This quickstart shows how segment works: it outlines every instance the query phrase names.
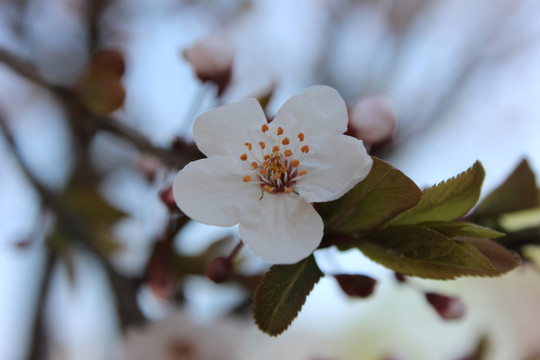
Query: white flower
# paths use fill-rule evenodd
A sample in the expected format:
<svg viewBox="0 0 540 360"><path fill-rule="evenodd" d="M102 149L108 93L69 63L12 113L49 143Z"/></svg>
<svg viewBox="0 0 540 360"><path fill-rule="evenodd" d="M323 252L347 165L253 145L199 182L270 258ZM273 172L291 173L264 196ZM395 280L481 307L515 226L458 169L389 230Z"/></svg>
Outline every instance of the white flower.
<svg viewBox="0 0 540 360"><path fill-rule="evenodd" d="M347 129L348 116L344 101L334 89L326 86L315 86L306 90L303 95L295 96L285 103L271 123L267 123L264 113L256 99L250 99L217 108L200 115L194 124L193 133L197 146L208 158L192 162L182 169L175 178L173 188L174 197L181 210L193 219L209 225L228 226L239 224L240 237L256 255L271 263L295 263L310 255L319 245L323 235L323 220L309 203L336 200L369 174L372 162L361 141L343 134Z"/></svg>

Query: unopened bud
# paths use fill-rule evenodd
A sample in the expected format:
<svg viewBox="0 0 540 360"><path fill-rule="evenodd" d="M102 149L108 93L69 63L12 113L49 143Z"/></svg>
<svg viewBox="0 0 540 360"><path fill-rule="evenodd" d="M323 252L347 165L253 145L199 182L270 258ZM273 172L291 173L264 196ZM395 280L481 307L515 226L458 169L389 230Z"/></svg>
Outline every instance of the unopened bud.
<svg viewBox="0 0 540 360"><path fill-rule="evenodd" d="M379 145L387 141L392 137L396 124L396 118L394 113L390 107L384 99L378 96L370 96L360 100L350 109L349 116L349 128L351 135L366 142L371 145Z"/></svg>
<svg viewBox="0 0 540 360"><path fill-rule="evenodd" d="M407 280L405 276L401 273L395 272L394 275L395 279L399 282L401 283L405 283Z"/></svg>
<svg viewBox="0 0 540 360"><path fill-rule="evenodd" d="M366 297L372 294L377 281L371 277L363 275L358 275L340 274L334 276L338 282L341 288L348 296L355 297Z"/></svg>
<svg viewBox="0 0 540 360"><path fill-rule="evenodd" d="M234 57L234 50L232 44L224 38L220 36L209 36L201 39L189 47L185 48L182 53L183 57L190 63L195 71L197 77L203 82L212 82L216 84L218 88L218 97L224 91L230 81Z"/></svg>
<svg viewBox="0 0 540 360"><path fill-rule="evenodd" d="M218 257L209 263L205 270L206 277L215 283L221 283L229 279L233 272L233 265L231 259L228 257Z"/></svg>
<svg viewBox="0 0 540 360"><path fill-rule="evenodd" d="M427 292L425 296L427 300L444 320L452 320L461 318L465 312L465 306L463 302L458 298Z"/></svg>

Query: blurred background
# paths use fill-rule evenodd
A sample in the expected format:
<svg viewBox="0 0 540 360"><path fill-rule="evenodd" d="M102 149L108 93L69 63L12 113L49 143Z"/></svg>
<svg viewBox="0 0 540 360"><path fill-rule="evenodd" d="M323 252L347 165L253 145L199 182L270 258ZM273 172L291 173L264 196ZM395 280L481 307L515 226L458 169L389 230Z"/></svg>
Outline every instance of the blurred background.
<svg viewBox="0 0 540 360"><path fill-rule="evenodd" d="M498 187L525 157L535 174L540 171L540 3L533 0L184 0L0 0L0 359L269 359L439 359L530 360L540 357L540 276L534 266L526 265L498 279L462 279L446 282L411 279L401 284L390 271L366 259L358 252L317 251L316 260L325 273L366 274L378 280L374 293L364 300L346 296L331 276L322 278L289 330L276 339L260 333L250 317L250 296L267 265L243 248L236 258L234 277L218 285L204 276L207 263L234 250L238 237L235 229L212 228L188 221L174 210L168 189L179 168L200 156L191 140L191 125L200 112L247 97L258 97L270 118L287 99L318 83L336 87L350 107L351 133L363 139L371 152L401 170L423 188L456 175L480 159L487 171L482 197ZM451 296L466 312L449 321L425 300L426 291ZM531 225L537 236L540 223L537 216Z"/></svg>

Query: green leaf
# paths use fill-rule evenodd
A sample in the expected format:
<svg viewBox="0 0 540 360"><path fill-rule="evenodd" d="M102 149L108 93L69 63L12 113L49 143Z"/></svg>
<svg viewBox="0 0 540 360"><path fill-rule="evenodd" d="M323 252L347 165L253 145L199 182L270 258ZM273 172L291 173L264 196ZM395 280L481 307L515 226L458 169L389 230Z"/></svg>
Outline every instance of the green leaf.
<svg viewBox="0 0 540 360"><path fill-rule="evenodd" d="M304 304L307 296L311 291L315 285L323 275L316 263L312 254L311 256L303 260L296 264L288 265L275 265L271 267L256 290L254 297L253 316L256 323L262 331L272 336L276 336L285 331L296 317Z"/></svg>
<svg viewBox="0 0 540 360"><path fill-rule="evenodd" d="M335 232L351 234L361 234L376 228L403 211L412 207L420 200L422 193L413 181L391 165L377 158L373 158L373 165L369 175L341 198L335 201L319 204L318 210L325 222L325 232L330 233Z"/></svg>
<svg viewBox="0 0 540 360"><path fill-rule="evenodd" d="M412 208L404 212L391 220L390 224L394 225L419 224L424 222L447 221L451 221L464 215L469 212L479 199L481 188L485 173L481 164L478 160L471 168L455 177L448 180L426 190L418 204Z"/></svg>
<svg viewBox="0 0 540 360"><path fill-rule="evenodd" d="M505 235L504 233L496 231L492 229L474 224L465 222L434 222L432 223L423 223L422 225L434 230L450 238L459 237L457 236L469 237L484 238L493 239L501 237Z"/></svg>
<svg viewBox="0 0 540 360"><path fill-rule="evenodd" d="M512 254L503 247L488 239L474 239L474 241L462 237L458 242L449 238L438 232L423 226L411 225L393 226L368 235L365 239L358 241L356 245L361 251L373 260L397 272L412 276L435 279L451 279L466 275L489 276L499 275L503 272L498 270L497 265L500 265L501 269L509 269L503 265L511 262L513 266L515 259ZM497 260L502 259L501 264L492 262ZM489 256L482 250L486 249ZM498 251L490 252L492 248ZM503 257L510 254L510 261L508 257Z"/></svg>
<svg viewBox="0 0 540 360"><path fill-rule="evenodd" d="M503 184L502 184L484 199L474 212L474 217L484 217L493 218L505 213L532 208L538 205L536 181L534 172L531 169L525 158L516 168Z"/></svg>

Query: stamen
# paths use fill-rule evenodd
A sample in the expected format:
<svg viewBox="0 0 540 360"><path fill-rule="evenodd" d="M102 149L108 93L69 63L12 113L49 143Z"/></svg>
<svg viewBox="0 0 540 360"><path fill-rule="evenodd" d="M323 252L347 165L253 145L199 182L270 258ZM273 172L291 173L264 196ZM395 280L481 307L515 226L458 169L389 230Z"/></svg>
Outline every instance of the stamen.
<svg viewBox="0 0 540 360"><path fill-rule="evenodd" d="M270 159L271 156L267 154L267 155L264 156L264 160L266 160Z"/></svg>
<svg viewBox="0 0 540 360"><path fill-rule="evenodd" d="M260 170L260 174L264 176L268 175L267 174L267 173L266 169L262 168Z"/></svg>
<svg viewBox="0 0 540 360"><path fill-rule="evenodd" d="M291 156L292 155L292 151L289 149L288 149L284 151L284 155L287 157Z"/></svg>
<svg viewBox="0 0 540 360"><path fill-rule="evenodd" d="M288 145L290 142L289 137L288 139L287 137L282 140L282 145Z"/></svg>
<svg viewBox="0 0 540 360"><path fill-rule="evenodd" d="M308 153L309 151L309 147L308 145L304 145L303 147L302 145L301 151L304 153Z"/></svg>
<svg viewBox="0 0 540 360"><path fill-rule="evenodd" d="M249 176L245 176L243 179L244 182L248 182L252 181L252 178L248 175Z"/></svg>
<svg viewBox="0 0 540 360"><path fill-rule="evenodd" d="M258 163L256 162L252 162L251 165L253 169L257 169L258 167Z"/></svg>
<svg viewBox="0 0 540 360"><path fill-rule="evenodd" d="M265 191L269 193L271 193L272 189L269 185L265 185L264 188Z"/></svg>
<svg viewBox="0 0 540 360"><path fill-rule="evenodd" d="M298 136L299 139L302 143L304 140L304 135L303 133L299 133Z"/></svg>
<svg viewBox="0 0 540 360"><path fill-rule="evenodd" d="M248 142L247 141L244 145L248 147L249 151L253 150L252 149L252 144Z"/></svg>
<svg viewBox="0 0 540 360"><path fill-rule="evenodd" d="M300 163L298 160L293 160L291 163L292 166L294 167L298 167Z"/></svg>
<svg viewBox="0 0 540 360"><path fill-rule="evenodd" d="M293 189L289 187L290 188L287 188L283 191L287 194L290 193L294 190Z"/></svg>
<svg viewBox="0 0 540 360"><path fill-rule="evenodd" d="M272 152L274 152L272 153L279 152L279 146L275 146L272 148Z"/></svg>
<svg viewBox="0 0 540 360"><path fill-rule="evenodd" d="M242 161L246 161L247 159L247 153L246 155L245 153L241 155L240 158Z"/></svg>
<svg viewBox="0 0 540 360"><path fill-rule="evenodd" d="M278 127L277 132L277 134L278 136L283 134L284 131L282 127Z"/></svg>
<svg viewBox="0 0 540 360"><path fill-rule="evenodd" d="M267 124L263 124L261 128L261 131L264 133L268 131L269 129L268 125Z"/></svg>
<svg viewBox="0 0 540 360"><path fill-rule="evenodd" d="M261 142L258 143L262 150L263 149L264 151L265 147L265 143L261 141Z"/></svg>
<svg viewBox="0 0 540 360"><path fill-rule="evenodd" d="M280 174L278 173L277 173L273 175L274 180L278 180L280 178Z"/></svg>
<svg viewBox="0 0 540 360"><path fill-rule="evenodd" d="M307 171L305 170L303 170L299 172L298 176L302 176L307 174Z"/></svg>

